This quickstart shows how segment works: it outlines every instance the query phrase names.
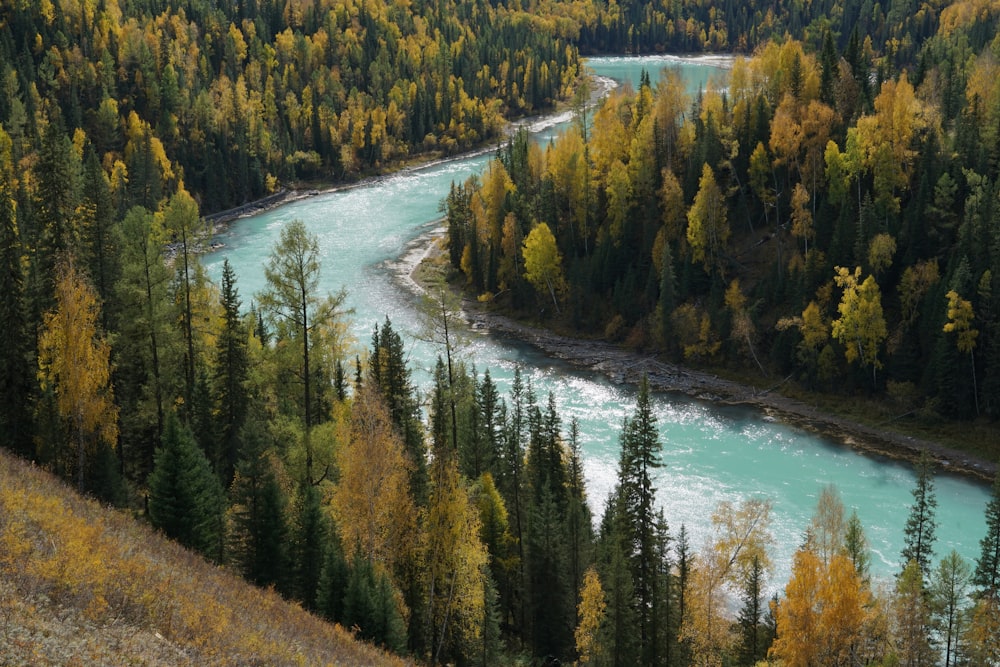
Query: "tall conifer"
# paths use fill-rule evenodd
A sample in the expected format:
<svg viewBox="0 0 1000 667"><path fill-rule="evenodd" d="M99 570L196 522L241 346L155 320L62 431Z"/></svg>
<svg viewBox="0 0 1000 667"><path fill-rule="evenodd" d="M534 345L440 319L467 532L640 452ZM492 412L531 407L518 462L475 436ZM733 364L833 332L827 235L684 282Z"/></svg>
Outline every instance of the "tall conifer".
<svg viewBox="0 0 1000 667"><path fill-rule="evenodd" d="M214 559L221 560L223 529L223 491L208 462L189 429L181 423L172 411L167 417L162 447L156 453L153 471L149 478L149 514L152 524L173 539Z"/></svg>
<svg viewBox="0 0 1000 667"><path fill-rule="evenodd" d="M978 559L973 577L973 583L984 593L996 596L1000 588L1000 470L997 471L993 484L991 496L986 509L986 522L987 530L980 542L981 551Z"/></svg>
<svg viewBox="0 0 1000 667"><path fill-rule="evenodd" d="M925 577L929 575L932 560L936 526L935 514L937 502L934 490L933 461L929 453L924 449L916 466L916 483L912 492L914 500L904 530L904 547L901 554L904 569L911 560L916 562Z"/></svg>

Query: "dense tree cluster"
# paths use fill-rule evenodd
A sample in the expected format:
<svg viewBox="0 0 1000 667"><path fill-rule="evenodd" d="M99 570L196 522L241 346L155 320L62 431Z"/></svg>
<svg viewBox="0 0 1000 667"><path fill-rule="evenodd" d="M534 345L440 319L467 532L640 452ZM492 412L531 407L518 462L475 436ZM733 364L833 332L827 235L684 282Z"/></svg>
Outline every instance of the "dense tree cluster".
<svg viewBox="0 0 1000 667"><path fill-rule="evenodd" d="M943 12L956 23L927 42L918 72L878 81L865 50L837 53L831 39L819 54L792 40L767 43L749 59L737 58L728 77L688 100L678 74L667 69L655 85L647 74L636 91L612 92L595 113L578 112L576 123L548 146L534 146L525 135L509 139L482 176L453 187L446 201L452 263L477 295L520 313L662 353L687 362L729 366L767 378L790 376L811 389L883 395L901 412L964 419L1000 415L1000 323L1000 249L995 222L997 135L993 128L997 78L993 45L955 69L950 64L976 22L959 21L957 4Z"/></svg>
<svg viewBox="0 0 1000 667"><path fill-rule="evenodd" d="M487 3L404 3L279 0L160 2L39 1L11 2L0 6L0 121L13 139L13 163L38 174L37 188L59 184L62 196L51 199L39 192L39 216L70 216L77 206L83 179L99 179L99 165L112 192L106 205L122 213L135 204L153 210L184 181L206 210L218 210L256 198L293 179L347 179L421 151L456 151L497 135L505 117L551 106L578 75L577 49L553 26L525 11ZM69 143L75 140L78 159L67 161ZM94 159L93 173L75 174ZM24 183L28 195L37 192L34 181ZM77 188L66 187L75 176Z"/></svg>
<svg viewBox="0 0 1000 667"><path fill-rule="evenodd" d="M482 177L453 187L446 201L451 261L479 296L682 358L795 375L809 386L885 392L931 415L1000 415L1000 251L996 217L999 96L993 6L970 0L947 6L658 3L350 2L289 0L44 0L0 4L0 320L9 340L0 353L2 442L106 500L132 506L170 537L386 647L437 664L509 664L549 655L603 665L752 664L768 656L794 664L993 664L999 659L1000 481L995 487L975 569L952 553L934 569L934 489L928 461L920 469L899 575L891 591L871 582L863 528L825 490L782 597L769 603L770 503L758 497L715 507L708 543L696 550L655 499L660 440L646 382L622 428L619 479L595 532L582 476L579 431L517 374L508 395L455 354L454 313L444 292L427 307L431 335L443 352L426 397L410 381L403 340L386 319L362 355L348 344L342 294L320 293L317 241L300 222L286 225L265 269L267 285L247 311L231 266L214 285L197 261L205 236L201 212L243 202L295 179L348 179L421 151L453 152L499 135L504 117L536 111L567 95L579 72L578 50L755 49L753 58L736 61L728 83L703 91L690 107L676 73L610 96L594 114L581 105L574 127L546 148L514 135Z"/></svg>

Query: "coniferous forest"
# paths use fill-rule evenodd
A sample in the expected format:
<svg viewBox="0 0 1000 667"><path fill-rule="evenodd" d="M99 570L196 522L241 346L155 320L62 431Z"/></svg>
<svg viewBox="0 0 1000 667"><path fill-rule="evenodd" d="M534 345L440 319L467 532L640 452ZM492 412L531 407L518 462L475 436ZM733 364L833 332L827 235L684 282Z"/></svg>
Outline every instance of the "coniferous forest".
<svg viewBox="0 0 1000 667"><path fill-rule="evenodd" d="M574 125L546 147L521 132L504 141L483 177L455 184L444 203L449 258L458 283L492 306L685 362L793 382L812 391L877 398L924 419L992 423L1000 416L1000 42L996 2L709 2L274 0L1 0L0 10L0 207L1 445L103 501L128 509L186 547L385 648L428 664L735 665L999 665L1000 656L1000 476L994 484L977 562L935 552L934 461L921 457L896 579L875 581L863 524L845 511L835 488L824 488L787 582L771 581L769 503L758 498L711 507L713 536L698 546L657 507L655 481L661 446L646 381L621 429L618 483L595 522L582 475L579 428L518 375L504 396L488 374L460 360L449 332L457 314L443 299L437 312L443 352L426 396L411 381L403 339L387 318L360 347L347 344L344 295L321 292L317 239L301 222L287 225L267 260L263 292L245 295L231 266L215 285L198 262L209 236L203 216L298 185L352 180L403 164L501 141L505 120L576 100ZM676 73L653 74L589 109L582 53L701 52L737 53L728 80L688 97ZM0 488L0 572L47 554L3 515L18 504ZM93 622L127 621L129 608L104 601ZM39 596L37 585L0 587L3 596Z"/></svg>

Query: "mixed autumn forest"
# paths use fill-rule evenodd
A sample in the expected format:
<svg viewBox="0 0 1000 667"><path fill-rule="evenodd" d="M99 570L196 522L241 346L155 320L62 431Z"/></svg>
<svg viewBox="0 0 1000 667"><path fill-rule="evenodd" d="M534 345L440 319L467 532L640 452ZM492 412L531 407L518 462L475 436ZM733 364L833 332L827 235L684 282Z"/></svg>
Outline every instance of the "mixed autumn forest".
<svg viewBox="0 0 1000 667"><path fill-rule="evenodd" d="M660 444L645 382L622 430L618 483L595 526L581 469L578 427L517 376L508 395L453 353L454 309L443 295L434 306L442 354L427 396L413 387L402 337L387 319L360 345L346 340L344 295L322 293L316 236L300 222L285 226L265 265L266 289L247 296L229 265L215 285L199 265L209 235L202 217L297 185L351 181L412 161L500 144L484 175L453 186L443 204L454 282L489 306L670 358L836 396L879 400L910 419L992 425L1000 415L1000 6L993 2L699 2L319 0L2 0L0 12L0 319L7 340L0 352L0 434L3 446L106 503L124 508L191 550L389 650L432 664L539 664L545 656L594 665L1000 665L1000 480L994 485L979 559L935 553L932 461L921 459L896 580L872 580L863 525L845 512L834 488L823 489L812 525L800 541L789 582L769 581L770 504L759 497L711 509L714 536L698 546L659 509L653 480ZM21 573L0 585L4 621L39 599L83 599L69 572L93 572L33 534L45 522L28 512L26 485L0 488L0 570ZM586 53L705 52L736 53L728 79L688 97L676 72L647 73L638 88L612 91L598 108L587 107ZM574 124L547 147L504 132L506 119L548 111L560 102L574 106ZM94 624L155 615L148 597L111 593L105 575L85 611Z"/></svg>

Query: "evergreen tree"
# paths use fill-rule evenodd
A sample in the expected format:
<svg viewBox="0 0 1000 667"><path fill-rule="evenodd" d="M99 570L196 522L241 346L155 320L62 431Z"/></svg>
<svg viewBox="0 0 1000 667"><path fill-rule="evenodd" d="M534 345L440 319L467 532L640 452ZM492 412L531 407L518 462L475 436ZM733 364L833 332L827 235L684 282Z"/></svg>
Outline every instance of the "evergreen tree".
<svg viewBox="0 0 1000 667"><path fill-rule="evenodd" d="M860 520L855 509L848 521L844 539L844 552L851 561L857 574L863 581L868 582L868 571L870 559L867 540Z"/></svg>
<svg viewBox="0 0 1000 667"><path fill-rule="evenodd" d="M299 600L308 608L315 608L323 567L326 560L325 551L328 540L328 523L321 505L320 493L317 486L304 482L299 485L292 525L291 553L292 577L291 591L294 597Z"/></svg>
<svg viewBox="0 0 1000 667"><path fill-rule="evenodd" d="M324 551L325 556L317 589L316 608L324 617L335 622L343 624L344 603L348 582L348 565L336 530L330 529L328 539Z"/></svg>
<svg viewBox="0 0 1000 667"><path fill-rule="evenodd" d="M740 664L752 666L765 657L773 636L768 630L765 620L766 601L765 572L759 558L755 557L743 583L742 602L738 617L740 632L739 657Z"/></svg>
<svg viewBox="0 0 1000 667"><path fill-rule="evenodd" d="M534 655L567 655L573 644L572 632L575 607L574 591L570 588L567 580L566 545L564 541L563 519L556 503L548 489L544 489L539 499L533 504L527 539L528 560L527 567L531 609L531 634Z"/></svg>
<svg viewBox="0 0 1000 667"><path fill-rule="evenodd" d="M996 596L1000 590L1000 470L997 471L992 488L991 496L986 509L986 521L987 531L980 542L981 552L977 561L972 581L974 585L978 587L982 594Z"/></svg>
<svg viewBox="0 0 1000 667"><path fill-rule="evenodd" d="M405 623L396 602L396 597L389 575L383 569L376 570L376 566L358 550L348 568L347 583L343 604L343 626L348 627L355 627L359 629L358 636L396 652L401 652L406 646L406 636Z"/></svg>
<svg viewBox="0 0 1000 667"><path fill-rule="evenodd" d="M279 481L281 463L268 445L266 425L260 419L251 419L241 428L240 437L242 453L237 463L230 493L230 518L232 529L229 538L230 559L237 564L245 578L258 585L265 586L273 584L284 590L284 576L288 568L288 523L286 513L287 499Z"/></svg>
<svg viewBox="0 0 1000 667"><path fill-rule="evenodd" d="M84 227L81 232L88 268L95 288L104 307L102 324L106 328L110 327L111 316L109 312L113 305L113 288L118 275L118 256L115 242L114 225L117 220L116 213L108 182L98 157L92 146L88 144L83 173L83 204L81 208L85 211Z"/></svg>
<svg viewBox="0 0 1000 667"><path fill-rule="evenodd" d="M930 612L921 568L916 560L910 560L897 580L894 602L899 663L916 667L933 664L935 652L931 644Z"/></svg>
<svg viewBox="0 0 1000 667"><path fill-rule="evenodd" d="M579 439L579 424L575 416L571 422L568 444L567 481L567 501L565 523L568 572L570 591L580 591L584 584L584 573L593 561L593 528L592 515L587 501ZM574 628L579 624L580 618L574 618Z"/></svg>
<svg viewBox="0 0 1000 667"><path fill-rule="evenodd" d="M53 301L53 289L56 266L63 254L77 250L79 235L75 225L76 219L76 209L79 202L80 161L66 132L61 116L56 108L54 117L50 118L42 137L35 174L37 181L35 204L37 229L24 240L36 250L32 265L33 290L32 301L39 314L51 308Z"/></svg>
<svg viewBox="0 0 1000 667"><path fill-rule="evenodd" d="M953 549L940 563L932 578L929 589L931 617L934 628L939 639L938 646L944 649L944 667L951 667L958 664L961 653L959 640L963 633L966 620L966 608L968 604L967 588L970 582L971 566Z"/></svg>
<svg viewBox="0 0 1000 667"><path fill-rule="evenodd" d="M677 573L677 583L675 589L675 606L678 624L683 621L687 612L687 602L692 566L692 555L687 536L686 526L682 523L677 537L675 551L675 557ZM673 665L687 665L690 661L690 641L682 641L678 644Z"/></svg>
<svg viewBox="0 0 1000 667"><path fill-rule="evenodd" d="M511 517L511 526L517 550L517 576L509 598L515 605L516 625L523 628L525 620L525 553L524 549L527 507L524 498L523 480L524 442L527 418L526 400L531 388L526 388L519 370L516 366L510 392L510 409L508 418L501 421L506 425L503 441L504 445L497 482Z"/></svg>
<svg viewBox="0 0 1000 667"><path fill-rule="evenodd" d="M653 505L656 492L652 479L653 472L660 467L659 455L662 448L652 407L648 379L644 376L640 383L636 409L632 418L627 420L623 429L618 491L623 534L623 546L629 562L635 589L643 663L652 664L656 659L656 647L653 639L658 631L659 620L653 614L657 566L655 549L657 520Z"/></svg>
<svg viewBox="0 0 1000 667"><path fill-rule="evenodd" d="M901 554L904 570L911 561L915 561L924 577L929 574L932 557L936 526L935 513L937 502L934 490L933 461L929 453L923 450L916 466L916 483L912 493L914 500L904 530L904 547Z"/></svg>
<svg viewBox="0 0 1000 667"><path fill-rule="evenodd" d="M249 367L247 346L248 331L240 313L241 302L236 284L236 275L227 258L223 264L220 300L223 311L223 327L216 341L215 360L215 378L218 450L213 462L221 479L227 484L232 480L238 453L239 435L247 413L249 399L246 383Z"/></svg>
<svg viewBox="0 0 1000 667"><path fill-rule="evenodd" d="M406 353L402 338L394 328L388 316L380 329L376 324L373 334L369 363L369 376L384 398L394 425L403 440L406 450L413 464L410 474L411 493L418 504L423 505L427 497L427 472L426 455L417 396L411 378L411 372L406 362Z"/></svg>
<svg viewBox="0 0 1000 667"><path fill-rule="evenodd" d="M30 344L25 300L21 245L14 202L6 169L0 164L0 324L5 332L6 342L0 351L0 376L4 379L0 386L0 439L15 452L24 456L31 456L33 452L30 400L32 393L32 367L29 354ZM11 148L9 136L0 127L0 163L9 158Z"/></svg>
<svg viewBox="0 0 1000 667"><path fill-rule="evenodd" d="M162 447L157 450L153 471L149 478L149 515L151 523L173 539L215 560L221 560L223 537L223 491L208 462L189 429L172 412L167 415Z"/></svg>
<svg viewBox="0 0 1000 667"><path fill-rule="evenodd" d="M599 644L604 647L611 667L625 667L645 663L642 659L642 646L636 629L639 621L636 609L636 597L629 560L624 550L623 522L616 507L617 502L613 493L607 502L601 526L601 533L598 549L598 563L600 579L604 584L606 600L605 622L599 634Z"/></svg>

